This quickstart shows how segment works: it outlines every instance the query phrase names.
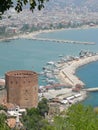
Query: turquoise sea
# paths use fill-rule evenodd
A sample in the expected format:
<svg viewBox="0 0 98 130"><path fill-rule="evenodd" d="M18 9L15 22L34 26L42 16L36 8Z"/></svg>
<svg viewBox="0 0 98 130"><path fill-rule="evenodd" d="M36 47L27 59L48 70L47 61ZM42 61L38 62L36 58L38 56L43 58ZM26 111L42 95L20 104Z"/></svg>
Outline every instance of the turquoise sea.
<svg viewBox="0 0 98 130"><path fill-rule="evenodd" d="M37 72L41 72L42 71L42 67L49 61L54 61L59 60L59 55L65 55L63 56L71 55L78 56L79 52L82 50L89 50L94 52L98 52L98 38L97 33L98 35L98 29L96 28L92 28L88 29L76 29L64 30L47 33L43 33L38 36L38 37L58 39L74 40L79 41L88 41L97 43L95 45L71 44L58 43L54 42L44 41L38 41L28 40L22 39L12 40L9 42L0 42L0 77L4 77L4 76L7 71L14 70L25 70L23 69L32 70ZM98 87L98 62L94 62L77 69L76 73L79 78L85 82L87 88L88 87ZM94 106L98 106L98 101L97 103L98 96L98 92L94 92L89 94L87 99L83 102L86 104L88 104ZM43 85L43 83L39 77L39 85Z"/></svg>

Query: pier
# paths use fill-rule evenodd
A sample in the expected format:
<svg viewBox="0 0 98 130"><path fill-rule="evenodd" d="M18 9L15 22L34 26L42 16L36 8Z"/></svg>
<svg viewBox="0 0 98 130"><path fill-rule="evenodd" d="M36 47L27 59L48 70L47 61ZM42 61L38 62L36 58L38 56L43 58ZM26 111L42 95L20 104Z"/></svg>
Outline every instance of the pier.
<svg viewBox="0 0 98 130"><path fill-rule="evenodd" d="M95 88L88 88L83 90L85 90L89 92L94 92L98 91L98 87L93 87Z"/></svg>
<svg viewBox="0 0 98 130"><path fill-rule="evenodd" d="M65 40L55 39L43 38L39 38L33 37L32 40L46 41L53 42L62 43L66 43L79 44L88 44L92 45L96 43L93 42L87 42L85 41L81 42L83 41L79 41Z"/></svg>
<svg viewBox="0 0 98 130"><path fill-rule="evenodd" d="M67 62L64 63L62 68L61 68L60 72L58 76L59 79L61 79L61 81L67 85L74 87L78 85L81 85L79 86L83 87L86 85L81 81L82 80L78 78L75 74L75 70L79 67L84 65L98 60L98 54L94 54L96 55L86 56L82 58L77 59L79 60L74 60ZM98 88L94 89L91 91L96 91L97 89ZM90 89L87 90L90 91Z"/></svg>

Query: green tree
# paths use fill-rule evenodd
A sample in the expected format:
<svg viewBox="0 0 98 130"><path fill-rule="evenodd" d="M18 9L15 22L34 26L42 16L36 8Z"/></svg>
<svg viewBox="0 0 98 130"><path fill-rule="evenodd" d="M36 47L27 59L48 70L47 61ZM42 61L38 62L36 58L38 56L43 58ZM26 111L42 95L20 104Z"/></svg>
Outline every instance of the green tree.
<svg viewBox="0 0 98 130"><path fill-rule="evenodd" d="M49 0L0 0L0 11L1 15L6 11L10 9L12 7L14 7L17 12L18 12L22 11L23 7L27 5L28 4L31 11L32 11L32 13L36 6L38 9L38 10L42 10L40 9L44 8L44 3Z"/></svg>
<svg viewBox="0 0 98 130"><path fill-rule="evenodd" d="M46 130L97 130L98 128L98 115L95 113L93 108L89 106L85 106L82 104L75 104L71 106L66 113L63 114L65 115L61 115L54 117L53 121L51 125L46 126ZM45 130L44 128L43 130Z"/></svg>
<svg viewBox="0 0 98 130"><path fill-rule="evenodd" d="M64 116L65 117L61 116L56 116L54 119L54 125L56 130L65 130L66 128L66 117Z"/></svg>
<svg viewBox="0 0 98 130"><path fill-rule="evenodd" d="M48 121L43 118L40 114L38 109L36 108L30 108L32 109L27 109L27 114L25 115L23 115L22 119L22 123L23 123L25 128L28 130L40 130L46 126L48 126L49 122L48 124Z"/></svg>
<svg viewBox="0 0 98 130"><path fill-rule="evenodd" d="M54 126L52 125L46 125L40 130L56 130Z"/></svg>
<svg viewBox="0 0 98 130"><path fill-rule="evenodd" d="M0 113L0 130L10 130L7 124L6 123L7 116L6 115L2 113L1 115Z"/></svg>
<svg viewBox="0 0 98 130"><path fill-rule="evenodd" d="M46 115L44 114L48 114L49 108L48 104L48 100L45 98L43 98L38 104L38 109L41 115L44 116Z"/></svg>
<svg viewBox="0 0 98 130"><path fill-rule="evenodd" d="M54 119L50 121L53 121L49 123L46 119L43 118L40 114L39 108L34 108L27 110L27 116L26 114L23 118L24 125L26 129L27 127L27 130L98 130L98 115L91 106L85 106L82 104L75 104L73 105L69 108L68 108L67 112L64 112L63 116L62 114L55 117L54 118ZM43 105L42 104L46 103L47 105L47 100L45 99L44 98L41 102L41 106L45 106ZM42 111L43 113L43 110Z"/></svg>
<svg viewBox="0 0 98 130"><path fill-rule="evenodd" d="M73 105L69 108L67 113L66 116L67 117L66 120L67 125L68 123L67 128L69 130L69 129L72 130L97 130L98 128L98 117L91 106L85 106L81 104L76 104L74 105Z"/></svg>
<svg viewBox="0 0 98 130"><path fill-rule="evenodd" d="M26 129L31 130L38 130L39 126L39 123L42 118L39 114L39 113L38 109L34 108L30 108L32 109L27 109L27 113L28 114L24 115L23 114L22 121Z"/></svg>

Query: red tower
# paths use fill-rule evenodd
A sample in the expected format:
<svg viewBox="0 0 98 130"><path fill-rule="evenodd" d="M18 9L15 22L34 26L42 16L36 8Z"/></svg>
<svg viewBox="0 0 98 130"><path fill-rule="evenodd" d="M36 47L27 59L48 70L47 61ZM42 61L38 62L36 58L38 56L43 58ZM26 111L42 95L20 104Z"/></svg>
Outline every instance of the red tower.
<svg viewBox="0 0 98 130"><path fill-rule="evenodd" d="M14 71L11 71L6 73L5 76L5 84L7 91L7 102L15 104L20 106L20 108L28 108L37 107L38 101L38 74L36 72L24 70L18 70Z"/></svg>

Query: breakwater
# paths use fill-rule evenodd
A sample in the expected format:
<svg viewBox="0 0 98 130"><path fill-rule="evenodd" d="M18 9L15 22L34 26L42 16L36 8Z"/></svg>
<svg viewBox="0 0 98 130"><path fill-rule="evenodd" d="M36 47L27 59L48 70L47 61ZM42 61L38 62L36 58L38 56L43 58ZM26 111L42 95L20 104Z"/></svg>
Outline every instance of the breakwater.
<svg viewBox="0 0 98 130"><path fill-rule="evenodd" d="M67 85L74 87L78 85L80 85L82 87L86 85L75 75L75 71L78 67L82 66L91 62L97 61L98 59L98 54L97 54L90 56L86 56L82 58L77 59L79 60L74 60L67 62L64 64L63 63L63 67L62 67L58 76L61 80L62 81Z"/></svg>
<svg viewBox="0 0 98 130"><path fill-rule="evenodd" d="M43 41L55 42L60 43L65 43L78 44L87 44L94 45L96 43L92 42L80 41L64 40L56 39L42 38L33 37L30 39L34 40ZM30 37L29 36L29 38L30 38Z"/></svg>
<svg viewBox="0 0 98 130"><path fill-rule="evenodd" d="M98 87L94 87L85 89L83 89L89 92L94 92L98 91Z"/></svg>
<svg viewBox="0 0 98 130"><path fill-rule="evenodd" d="M7 37L0 39L0 41L8 41L18 39L26 39L31 40L44 41L54 42L59 43L65 43L76 44L80 44L93 45L96 43L94 42L81 41L69 40L65 40L57 39L43 38L39 38L35 36L39 34L40 33L34 33L36 34L32 33L28 33L30 34L21 34L11 37Z"/></svg>

